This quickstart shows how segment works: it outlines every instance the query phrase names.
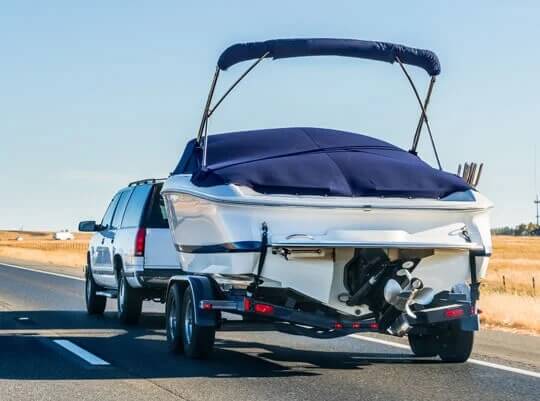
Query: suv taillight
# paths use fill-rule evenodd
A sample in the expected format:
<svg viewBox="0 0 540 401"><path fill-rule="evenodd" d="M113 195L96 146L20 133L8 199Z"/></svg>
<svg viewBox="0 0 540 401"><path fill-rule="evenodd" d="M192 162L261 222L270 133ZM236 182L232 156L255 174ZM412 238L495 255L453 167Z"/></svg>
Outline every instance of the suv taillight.
<svg viewBox="0 0 540 401"><path fill-rule="evenodd" d="M144 256L145 247L146 229L144 228L139 228L136 235L135 240L135 256Z"/></svg>

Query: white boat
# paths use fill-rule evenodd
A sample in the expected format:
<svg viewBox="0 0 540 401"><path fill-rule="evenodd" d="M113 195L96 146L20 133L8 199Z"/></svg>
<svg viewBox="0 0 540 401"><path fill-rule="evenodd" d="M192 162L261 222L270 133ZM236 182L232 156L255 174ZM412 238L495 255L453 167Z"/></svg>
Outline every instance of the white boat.
<svg viewBox="0 0 540 401"><path fill-rule="evenodd" d="M401 335L409 329L402 316L416 317L415 310L436 305L439 299L459 293L474 304L478 294L478 283L485 276L491 249L489 213L493 204L476 190L481 170L472 164L456 175L428 165L417 156L416 150L422 129L426 126L432 139L426 111L435 80L440 71L438 60L433 52L385 43L331 39L292 39L235 45L226 50L220 57L204 112L198 136L188 144L178 166L163 186L172 235L182 268L186 273L207 275L224 289L245 289L248 296L280 289L299 305L299 299L310 300L345 316L373 318L388 332ZM207 135L207 120L242 78L264 58L333 55L364 58L397 63L409 79L405 65L413 65L425 69L432 78L424 102L417 96L421 112L411 150L407 151L368 136L326 129L299 127ZM250 59L256 60L212 108L212 100L219 73L232 65Z"/></svg>

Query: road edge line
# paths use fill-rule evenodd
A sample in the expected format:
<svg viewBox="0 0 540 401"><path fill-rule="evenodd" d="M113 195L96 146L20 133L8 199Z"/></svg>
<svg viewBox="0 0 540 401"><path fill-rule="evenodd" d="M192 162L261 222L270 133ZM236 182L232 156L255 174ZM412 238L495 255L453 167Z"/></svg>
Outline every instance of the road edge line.
<svg viewBox="0 0 540 401"><path fill-rule="evenodd" d="M71 279L81 281L85 281L85 279L80 277L65 274L53 272L37 269L6 263L0 262L0 266L5 266L19 269L38 273L46 274L59 277Z"/></svg>
<svg viewBox="0 0 540 401"><path fill-rule="evenodd" d="M538 378L540 378L540 372L532 371L499 364L480 360L471 358L466 362L478 365L492 368L510 372L528 376ZM356 334L352 334L350 337L366 341L394 347L402 349L410 350L409 346L390 341L382 340L375 338L367 337L362 335Z"/></svg>

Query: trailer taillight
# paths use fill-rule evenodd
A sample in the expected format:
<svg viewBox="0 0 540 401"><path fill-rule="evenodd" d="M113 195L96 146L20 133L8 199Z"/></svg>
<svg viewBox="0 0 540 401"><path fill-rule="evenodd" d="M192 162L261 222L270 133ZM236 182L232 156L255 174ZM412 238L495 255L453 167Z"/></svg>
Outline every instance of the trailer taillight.
<svg viewBox="0 0 540 401"><path fill-rule="evenodd" d="M254 306L254 310L256 313L269 315L274 313L274 307L271 305L266 304L262 304L256 303Z"/></svg>
<svg viewBox="0 0 540 401"><path fill-rule="evenodd" d="M334 325L334 329L338 330L343 329L344 326L343 325L341 322L335 322Z"/></svg>
<svg viewBox="0 0 540 401"><path fill-rule="evenodd" d="M452 319L462 317L464 314L464 310L460 308L458 309L449 309L444 312L446 318Z"/></svg>
<svg viewBox="0 0 540 401"><path fill-rule="evenodd" d="M144 228L139 228L136 235L135 240L135 256L144 256L145 246L146 233L146 229Z"/></svg>

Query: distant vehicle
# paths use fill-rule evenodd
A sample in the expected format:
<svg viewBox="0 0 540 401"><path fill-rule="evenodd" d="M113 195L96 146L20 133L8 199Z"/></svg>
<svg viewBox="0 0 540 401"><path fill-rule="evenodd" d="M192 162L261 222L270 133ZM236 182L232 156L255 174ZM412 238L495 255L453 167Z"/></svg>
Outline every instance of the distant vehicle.
<svg viewBox="0 0 540 401"><path fill-rule="evenodd" d="M163 200L160 194L163 180L147 179L131 183L115 194L99 224L94 221L84 221L79 224L79 231L88 232L95 232L90 242L87 257L85 298L88 314L102 314L105 310L107 298L117 298L118 317L125 324L135 324L140 317L143 300L154 300L164 302L166 288L169 278L181 272L171 237Z"/></svg>
<svg viewBox="0 0 540 401"><path fill-rule="evenodd" d="M73 233L72 233L67 230L61 230L63 231L56 232L54 235L54 239L57 240L74 240L74 236Z"/></svg>

